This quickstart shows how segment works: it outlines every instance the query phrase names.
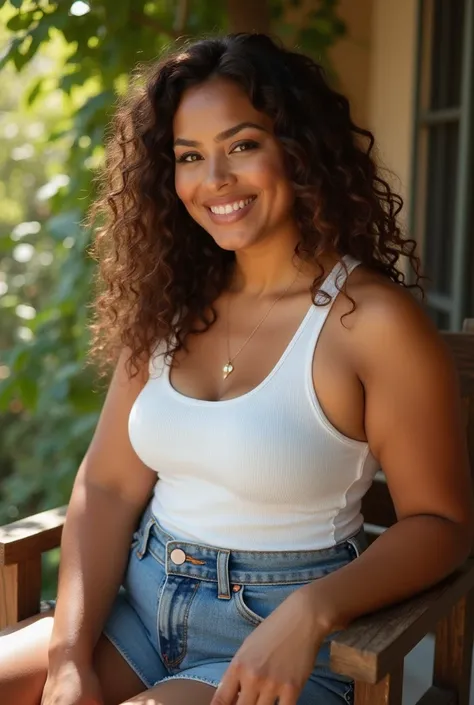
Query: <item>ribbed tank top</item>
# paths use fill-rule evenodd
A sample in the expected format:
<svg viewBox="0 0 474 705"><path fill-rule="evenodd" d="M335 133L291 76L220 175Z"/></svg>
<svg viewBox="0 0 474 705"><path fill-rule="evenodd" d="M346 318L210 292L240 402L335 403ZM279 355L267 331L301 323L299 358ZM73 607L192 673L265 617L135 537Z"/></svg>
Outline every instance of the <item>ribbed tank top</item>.
<svg viewBox="0 0 474 705"><path fill-rule="evenodd" d="M313 302L281 357L268 376L248 393L229 400L209 401L187 397L173 388L170 382L170 366L163 361L163 344L158 345L150 361L148 381L134 403L129 419L129 434L133 448L142 461L159 474L152 500L152 510L164 529L176 538L236 550L306 550L327 548L355 534L362 524L361 499L371 484L378 466L366 443L346 437L333 426L324 414L314 390L312 370L314 352L321 331L337 294L336 278L340 288L347 274L338 262L321 286L333 299L327 305L317 307ZM360 262L346 255L344 259L350 273Z"/></svg>

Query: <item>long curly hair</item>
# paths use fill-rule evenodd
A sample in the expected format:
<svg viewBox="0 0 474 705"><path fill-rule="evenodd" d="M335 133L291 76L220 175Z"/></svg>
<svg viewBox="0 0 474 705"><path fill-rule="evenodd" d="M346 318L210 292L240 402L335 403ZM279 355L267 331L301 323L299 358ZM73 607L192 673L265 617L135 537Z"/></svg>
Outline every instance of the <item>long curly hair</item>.
<svg viewBox="0 0 474 705"><path fill-rule="evenodd" d="M244 90L255 108L273 118L274 134L283 147L288 175L295 191L294 213L301 235L295 254L320 266L321 274L314 279L311 290L315 305L326 305L327 299L318 304L316 299L324 274L319 257L329 251L352 255L367 267L404 286L420 288L420 262L415 253L416 241L404 238L396 218L404 203L382 177L373 157L374 138L371 132L354 124L347 98L329 86L323 68L309 57L283 48L266 35L241 33L193 41L172 51L151 66L139 67L133 78L131 89L119 105L107 136L105 165L98 197L87 219L92 228L100 221L90 253L98 262L90 357L104 370L115 363L123 348L128 348L127 371L133 377L160 341L165 341L166 357L183 347L187 334L206 332L218 317L213 302L229 284L236 253L221 249L209 234L191 218L175 192L172 121L184 91L217 76L234 82ZM417 277L411 285L397 265L401 255L407 257Z"/></svg>

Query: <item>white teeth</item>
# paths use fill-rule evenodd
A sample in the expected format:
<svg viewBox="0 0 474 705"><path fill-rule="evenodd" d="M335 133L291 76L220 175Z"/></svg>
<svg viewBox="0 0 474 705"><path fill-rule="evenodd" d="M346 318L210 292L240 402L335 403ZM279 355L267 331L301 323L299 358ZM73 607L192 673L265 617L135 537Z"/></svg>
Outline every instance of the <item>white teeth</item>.
<svg viewBox="0 0 474 705"><path fill-rule="evenodd" d="M250 198L229 204L224 205L220 206L214 206L210 208L213 213L223 215L232 213L241 209L248 205L255 198L250 196Z"/></svg>

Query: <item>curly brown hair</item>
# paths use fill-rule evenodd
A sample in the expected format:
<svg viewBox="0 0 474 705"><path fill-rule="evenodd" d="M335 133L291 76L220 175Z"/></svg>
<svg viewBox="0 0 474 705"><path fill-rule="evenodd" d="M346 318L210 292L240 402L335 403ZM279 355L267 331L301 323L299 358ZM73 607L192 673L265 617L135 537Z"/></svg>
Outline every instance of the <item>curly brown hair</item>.
<svg viewBox="0 0 474 705"><path fill-rule="evenodd" d="M309 57L283 48L266 35L241 33L191 42L163 57L157 64L137 70L130 92L119 104L107 141L106 160L99 197L89 215L89 225L101 220L91 254L99 261L92 333L91 357L106 367L115 363L122 348L129 348L127 370L133 377L161 339L165 341L167 357L183 347L187 334L207 331L218 316L212 304L229 283L236 253L221 249L201 226L192 219L175 193L172 120L185 90L216 76L235 82L245 91L254 107L272 117L275 135L284 149L287 172L295 191L294 213L302 237L295 254L319 265L321 255L329 251L352 255L367 267L408 288L420 288L420 265L414 240L404 238L396 218L404 203L383 178L371 154L375 143L372 133L353 124L348 99L329 85L323 68ZM416 276L416 284L407 284L404 273L396 267L401 255L408 258ZM317 306L316 297L324 274L319 275L310 289Z"/></svg>

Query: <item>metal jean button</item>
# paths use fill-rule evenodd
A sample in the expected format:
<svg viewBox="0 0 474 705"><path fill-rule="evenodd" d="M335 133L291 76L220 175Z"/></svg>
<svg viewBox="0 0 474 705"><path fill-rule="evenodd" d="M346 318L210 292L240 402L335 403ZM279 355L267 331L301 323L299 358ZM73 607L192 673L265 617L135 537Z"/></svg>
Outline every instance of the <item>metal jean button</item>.
<svg viewBox="0 0 474 705"><path fill-rule="evenodd" d="M176 548L171 552L170 557L171 561L176 565L180 565L184 563L186 559L186 555L184 551L182 549Z"/></svg>

